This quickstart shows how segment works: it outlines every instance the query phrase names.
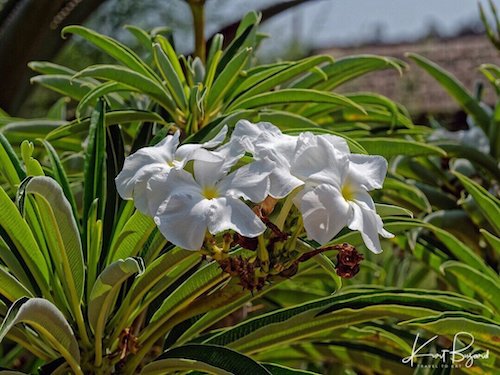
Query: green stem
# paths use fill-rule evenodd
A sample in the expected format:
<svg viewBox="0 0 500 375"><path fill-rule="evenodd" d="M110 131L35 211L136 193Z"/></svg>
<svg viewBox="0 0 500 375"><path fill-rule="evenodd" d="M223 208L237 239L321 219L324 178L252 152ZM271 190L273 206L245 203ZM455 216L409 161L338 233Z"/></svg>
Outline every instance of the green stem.
<svg viewBox="0 0 500 375"><path fill-rule="evenodd" d="M267 250L264 238L264 235L259 235L258 240L257 257L264 263L268 263L269 261L269 254Z"/></svg>
<svg viewBox="0 0 500 375"><path fill-rule="evenodd" d="M187 0L190 7L193 18L195 38L195 55L200 58L203 63L205 63L206 57L206 42L204 33L205 31L205 17L204 6L205 0Z"/></svg>
<svg viewBox="0 0 500 375"><path fill-rule="evenodd" d="M291 251L295 249L298 237L300 236L304 227L303 223L303 219L301 215L299 215L298 220L295 231L294 231L293 235L289 238L285 247Z"/></svg>
<svg viewBox="0 0 500 375"><path fill-rule="evenodd" d="M300 188L297 188L288 195L282 207L278 217L277 218L275 223L278 228L282 231L284 227L285 222L293 205L293 200L300 190Z"/></svg>

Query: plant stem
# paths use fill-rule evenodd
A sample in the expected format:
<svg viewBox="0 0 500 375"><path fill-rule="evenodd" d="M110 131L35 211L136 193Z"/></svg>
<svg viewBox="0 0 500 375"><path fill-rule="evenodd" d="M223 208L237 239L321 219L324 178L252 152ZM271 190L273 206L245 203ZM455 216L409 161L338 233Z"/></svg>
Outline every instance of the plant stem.
<svg viewBox="0 0 500 375"><path fill-rule="evenodd" d="M204 33L205 31L205 12L204 8L205 0L187 0L190 7L193 18L195 38L195 55L200 58L203 63L205 63L206 57L206 42Z"/></svg>
<svg viewBox="0 0 500 375"><path fill-rule="evenodd" d="M287 196L275 223L278 228L282 231L283 231L284 225L290 211L293 205L293 200L298 193L298 192L302 189L298 188L293 191Z"/></svg>

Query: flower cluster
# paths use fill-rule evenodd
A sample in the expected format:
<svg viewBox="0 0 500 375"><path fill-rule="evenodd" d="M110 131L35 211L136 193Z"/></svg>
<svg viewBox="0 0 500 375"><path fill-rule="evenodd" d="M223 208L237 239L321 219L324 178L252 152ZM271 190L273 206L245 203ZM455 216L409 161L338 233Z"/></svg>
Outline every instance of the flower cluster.
<svg viewBox="0 0 500 375"><path fill-rule="evenodd" d="M385 158L350 153L348 145L343 138L327 134L317 135L307 132L294 136L284 134L275 126L269 123L251 123L243 119L237 123L228 142L224 143L227 133L226 126L210 141L203 144L179 144L179 132L168 136L156 146L141 149L127 158L123 169L116 179L118 192L125 199L133 199L138 210L153 217L161 233L174 244L187 250L200 250L209 237L225 231L235 231L239 237L248 239L260 236L271 225L278 232L284 229L285 223L294 205L300 217L300 224L309 238L323 245L330 241L345 227L359 231L367 248L376 253L382 252L378 235L388 238L393 236L385 230L368 191L381 188L387 169ZM281 212L272 223L259 212L270 203L271 211L276 204L281 204Z"/></svg>

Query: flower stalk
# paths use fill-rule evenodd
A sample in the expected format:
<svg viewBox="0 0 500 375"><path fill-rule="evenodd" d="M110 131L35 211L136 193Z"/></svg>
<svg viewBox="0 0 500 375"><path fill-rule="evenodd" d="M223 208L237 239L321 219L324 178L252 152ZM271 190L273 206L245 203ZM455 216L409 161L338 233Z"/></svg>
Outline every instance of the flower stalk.
<svg viewBox="0 0 500 375"><path fill-rule="evenodd" d="M205 31L205 11L204 7L205 3L205 0L187 0L190 7L193 18L194 29L195 39L195 54L204 64L206 59L206 42L204 33Z"/></svg>

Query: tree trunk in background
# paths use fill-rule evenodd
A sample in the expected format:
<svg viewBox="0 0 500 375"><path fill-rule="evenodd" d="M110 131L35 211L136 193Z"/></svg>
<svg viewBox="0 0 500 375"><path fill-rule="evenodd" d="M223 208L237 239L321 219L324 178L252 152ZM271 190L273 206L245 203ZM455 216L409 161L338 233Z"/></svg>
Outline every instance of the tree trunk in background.
<svg viewBox="0 0 500 375"><path fill-rule="evenodd" d="M61 29L70 24L81 24L104 0L9 0L0 14L0 107L12 115L16 113L26 97L30 87L29 79L33 75L27 66L28 62L35 60L52 60L65 42L60 35Z"/></svg>

